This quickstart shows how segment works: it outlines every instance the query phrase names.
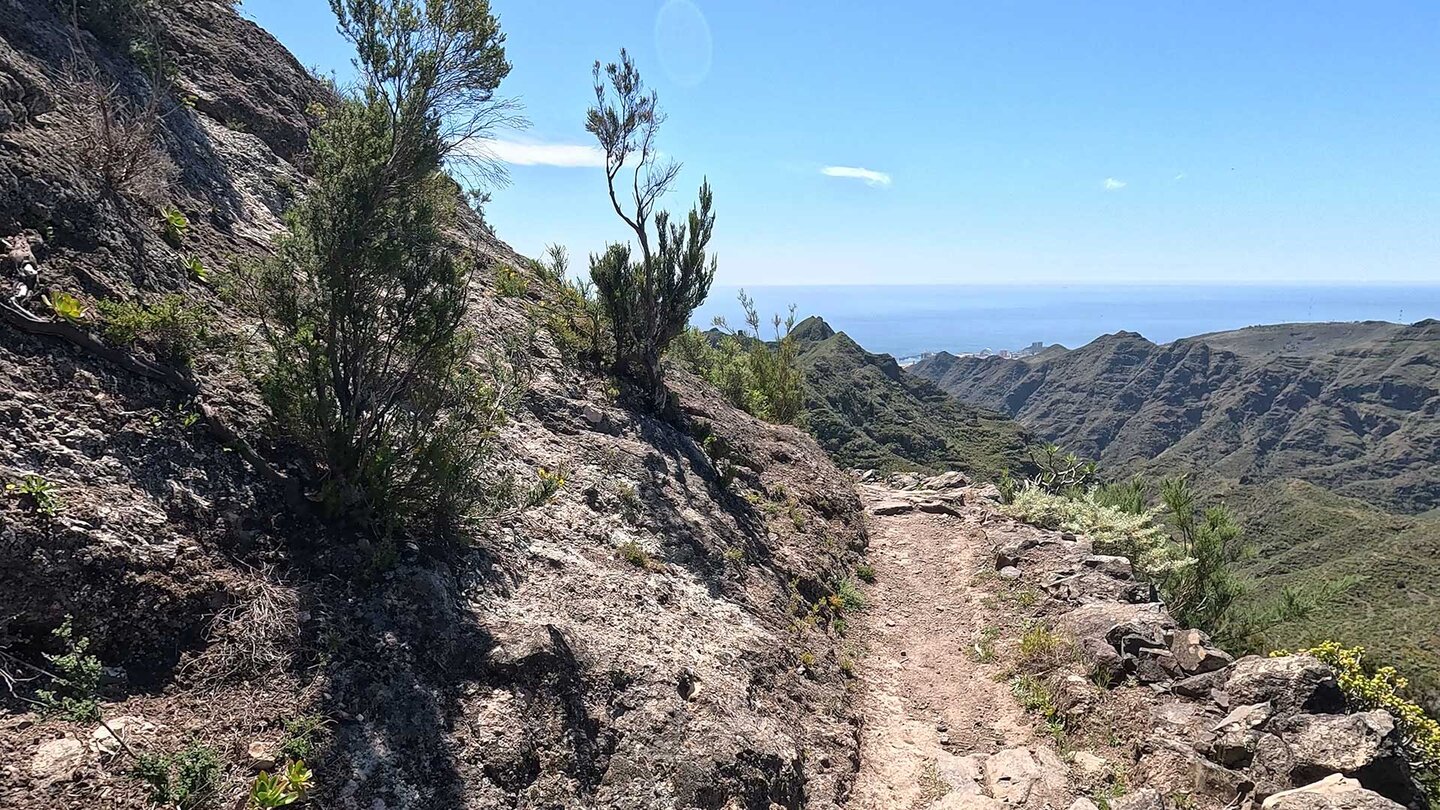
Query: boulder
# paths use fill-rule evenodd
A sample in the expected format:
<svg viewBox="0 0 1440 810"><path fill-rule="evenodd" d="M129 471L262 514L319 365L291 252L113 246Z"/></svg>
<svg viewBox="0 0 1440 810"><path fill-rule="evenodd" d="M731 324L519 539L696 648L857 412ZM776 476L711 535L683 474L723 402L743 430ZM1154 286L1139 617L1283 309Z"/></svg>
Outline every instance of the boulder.
<svg viewBox="0 0 1440 810"><path fill-rule="evenodd" d="M1109 640L1112 630L1124 624L1127 628L1126 633L1137 634L1155 641L1153 646L1168 647L1168 640L1177 628L1174 621L1159 603L1137 604L1098 602L1081 605L1060 617L1057 623L1057 629L1078 641L1090 638Z"/></svg>
<svg viewBox="0 0 1440 810"><path fill-rule="evenodd" d="M1081 565L1117 579L1130 580L1133 574L1131 564L1128 558L1121 556L1099 555L1091 555L1081 561Z"/></svg>
<svg viewBox="0 0 1440 810"><path fill-rule="evenodd" d="M927 499L917 503L916 508L922 512L932 514L943 514L958 517L961 513L957 507L953 504L943 500L933 499Z"/></svg>
<svg viewBox="0 0 1440 810"><path fill-rule="evenodd" d="M1184 795L1214 799L1215 806L1230 805L1251 792L1254 786L1253 780L1244 773L1224 767L1205 758L1190 745L1171 735L1162 733L1154 735L1143 743L1133 773L1136 781L1156 789L1163 795ZM1203 802L1197 806L1210 806L1211 802Z"/></svg>
<svg viewBox="0 0 1440 810"><path fill-rule="evenodd" d="M973 482L963 472L951 471L926 478L922 483L923 488L933 490L939 490L956 489L968 486Z"/></svg>
<svg viewBox="0 0 1440 810"><path fill-rule="evenodd" d="M86 746L72 735L40 744L33 756L30 765L31 776L43 785L73 780L84 763L86 755Z"/></svg>
<svg viewBox="0 0 1440 810"><path fill-rule="evenodd" d="M1172 642L1171 650L1182 670L1188 674L1203 674L1224 668L1234 662L1233 657L1211 645L1209 636L1200 630L1192 629L1177 633Z"/></svg>
<svg viewBox="0 0 1440 810"><path fill-rule="evenodd" d="M1142 683L1159 683L1169 681L1184 675L1174 655L1169 650L1158 648L1141 648L1135 653L1134 672L1136 679Z"/></svg>
<svg viewBox="0 0 1440 810"><path fill-rule="evenodd" d="M1176 694L1192 698L1204 698L1210 696L1213 690L1223 688L1229 677L1229 669L1222 669L1197 674L1178 680L1171 685L1172 691Z"/></svg>
<svg viewBox="0 0 1440 810"><path fill-rule="evenodd" d="M1268 733L1258 741L1254 756L1253 770L1271 786L1302 785L1336 772L1357 779L1365 787L1403 804L1410 804L1419 798L1406 761L1393 717L1388 712L1376 710L1346 715L1297 714L1274 722L1267 727Z"/></svg>
<svg viewBox="0 0 1440 810"><path fill-rule="evenodd" d="M1362 787L1359 782L1339 774L1333 774L1316 782L1297 788L1276 793L1265 799L1261 806L1265 810L1404 810L1403 806Z"/></svg>
<svg viewBox="0 0 1440 810"><path fill-rule="evenodd" d="M1097 783L1110 776L1112 769L1108 761L1100 756L1088 751L1076 751L1071 756L1071 760L1074 771L1081 781L1088 784Z"/></svg>
<svg viewBox="0 0 1440 810"><path fill-rule="evenodd" d="M1225 690L1232 704L1251 704L1270 701L1279 715L1298 711L1315 712L1337 712L1343 710L1344 700L1331 668L1313 657L1305 654L1277 657L1248 656L1235 662Z"/></svg>
<svg viewBox="0 0 1440 810"><path fill-rule="evenodd" d="M1022 575L1021 571L1018 567L1012 566L1007 566L998 570L997 574L1000 579L1007 581L1015 581L1020 579Z"/></svg>
<svg viewBox="0 0 1440 810"><path fill-rule="evenodd" d="M1211 736L1197 745L1212 760L1226 767L1249 767L1262 736L1258 729L1268 721L1274 711L1272 705L1267 702L1260 704L1248 704L1236 708L1210 729Z"/></svg>
<svg viewBox="0 0 1440 810"><path fill-rule="evenodd" d="M1064 789L1066 768L1062 762L1046 749L1013 748L999 751L986 758L983 769L985 793L1009 806L1025 806L1033 792L1043 794Z"/></svg>
<svg viewBox="0 0 1440 810"><path fill-rule="evenodd" d="M988 483L962 488L961 493L966 503L974 503L983 501L998 503L1001 499L1001 493L996 485Z"/></svg>
<svg viewBox="0 0 1440 810"><path fill-rule="evenodd" d="M92 730L90 747L96 752L107 756L114 755L123 750L124 744L134 743L138 737L153 733L156 729L156 725L139 716L127 715L107 720L106 723L98 725Z"/></svg>
<svg viewBox="0 0 1440 810"><path fill-rule="evenodd" d="M912 511L914 507L911 502L902 500L895 499L893 500L887 500L875 505L872 509L872 514L879 516L886 516L903 514Z"/></svg>
<svg viewBox="0 0 1440 810"><path fill-rule="evenodd" d="M1075 800L1066 810L1098 810L1098 807L1090 799L1082 797Z"/></svg>

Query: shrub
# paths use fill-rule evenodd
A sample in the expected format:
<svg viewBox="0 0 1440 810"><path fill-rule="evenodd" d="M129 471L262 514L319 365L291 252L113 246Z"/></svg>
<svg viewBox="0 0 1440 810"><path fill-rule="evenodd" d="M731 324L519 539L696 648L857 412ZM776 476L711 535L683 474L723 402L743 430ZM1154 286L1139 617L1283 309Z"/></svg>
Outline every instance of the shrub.
<svg viewBox="0 0 1440 810"><path fill-rule="evenodd" d="M559 470L552 471L542 467L536 470L537 480L526 499L527 505L533 507L541 505L549 501L563 486L566 480L564 472Z"/></svg>
<svg viewBox="0 0 1440 810"><path fill-rule="evenodd" d="M847 612L854 612L864 609L866 602L864 596L854 582L848 579L841 579L834 585L833 606Z"/></svg>
<svg viewBox="0 0 1440 810"><path fill-rule="evenodd" d="M1203 628L1215 632L1220 631L1234 604L1245 592L1245 586L1231 566L1249 551L1243 542L1240 530L1229 511L1222 506L1213 506L1202 511L1198 508L1195 495L1184 476L1162 481L1161 494L1169 518L1176 530L1175 538L1179 544L1178 556L1186 561L1185 565L1177 566L1164 577L1162 588L1171 611L1183 625Z"/></svg>
<svg viewBox="0 0 1440 810"><path fill-rule="evenodd" d="M145 754L139 757L131 774L149 786L152 801L159 805L171 805L183 810L193 810L210 805L217 798L220 774L220 761L215 749L194 741L184 749L168 755Z"/></svg>
<svg viewBox="0 0 1440 810"><path fill-rule="evenodd" d="M212 343L208 328L210 315L199 307L192 305L180 294L168 294L152 305L110 299L97 302L106 338L123 345L144 344L160 360L178 365L187 365L204 349Z"/></svg>
<svg viewBox="0 0 1440 810"><path fill-rule="evenodd" d="M528 293L529 285L528 281L520 271L509 265L499 265L496 270L496 292L501 297L523 297Z"/></svg>
<svg viewBox="0 0 1440 810"><path fill-rule="evenodd" d="M790 336L795 320L795 306L791 306L788 316L783 321L779 315L773 316L774 341L760 339L760 319L752 299L741 289L739 296L749 331L731 331L723 318L715 318L715 328L725 332L713 343L705 333L691 327L678 336L672 347L672 354L695 373L708 381L733 405L757 417L773 423L801 424L804 418L803 375L798 363L798 346Z"/></svg>
<svg viewBox="0 0 1440 810"><path fill-rule="evenodd" d="M1095 489L1095 503L1138 515L1144 514L1148 507L1149 486L1143 478L1137 475L1127 482L1103 484Z"/></svg>
<svg viewBox="0 0 1440 810"><path fill-rule="evenodd" d="M1042 625L1037 625L1027 630L1019 643L1017 666L1024 671L1037 674L1048 672L1062 665L1074 655L1074 647L1068 640Z"/></svg>
<svg viewBox="0 0 1440 810"><path fill-rule="evenodd" d="M619 554L625 561L638 568L649 570L657 570L659 566L654 560L651 554L638 543L632 540L627 540L619 546Z"/></svg>
<svg viewBox="0 0 1440 810"><path fill-rule="evenodd" d="M185 259L181 262L182 268L188 272L191 277L198 281L205 283L209 283L209 270L205 266L200 258L192 256Z"/></svg>
<svg viewBox="0 0 1440 810"><path fill-rule="evenodd" d="M1138 578L1154 583L1174 617L1186 626L1202 628L1231 650L1254 649L1262 643L1265 631L1279 623L1303 617L1319 604L1352 585L1353 577L1302 588L1287 587L1267 601L1245 611L1236 606L1247 587L1233 567L1249 551L1231 514L1220 505L1201 510L1184 477L1161 482L1163 510L1134 512L1134 493L1145 485L1130 483L1116 505L1116 489L1106 496L1097 488L1084 493L1053 494L1034 484L1020 489L1002 511L1017 519L1045 528L1089 535L1097 552L1128 557Z"/></svg>
<svg viewBox="0 0 1440 810"><path fill-rule="evenodd" d="M1032 481L1046 492L1053 494L1071 492L1082 492L1094 482L1097 472L1096 462L1082 460L1074 452L1064 453L1057 445L1048 444L1037 450L1032 448L1030 457L1039 470Z"/></svg>
<svg viewBox="0 0 1440 810"><path fill-rule="evenodd" d="M1052 494L1039 487L1029 486L1019 490L1010 504L1002 506L1002 512L1023 521L1047 529L1068 531L1088 535L1094 543L1097 553L1117 554L1128 557L1138 572L1162 572L1173 564L1169 536L1148 513L1138 515L1098 504L1091 494L1074 499Z"/></svg>
<svg viewBox="0 0 1440 810"><path fill-rule="evenodd" d="M285 722L285 733L280 744L279 751L282 756L292 760L307 760L313 756L315 739L325 724L324 718L317 715L306 715Z"/></svg>
<svg viewBox="0 0 1440 810"><path fill-rule="evenodd" d="M520 393L521 380L512 363L492 356L480 369L475 366L476 343L464 324L477 251L460 249L448 235L459 227L460 187L440 170L448 158L474 167L457 149L501 120L506 106L494 93L508 72L499 25L484 0L335 0L341 33L357 45L364 88L341 101L312 133L313 191L293 212L273 257L241 270L235 284L240 304L258 318L269 352L263 363L263 396L277 422L317 467L328 510L381 537L447 541L494 502L499 474L486 468L494 432Z"/></svg>
<svg viewBox="0 0 1440 810"><path fill-rule="evenodd" d="M877 577L873 566L867 563L861 563L856 566L855 571L857 577L867 583L873 583Z"/></svg>
<svg viewBox="0 0 1440 810"><path fill-rule="evenodd" d="M51 633L64 649L62 654L45 654L55 677L54 689L36 691L44 713L62 716L73 722L94 722L100 718L99 701L99 689L102 667L100 660L87 652L91 641L85 636L76 637L72 625L72 617L67 615L61 625Z"/></svg>
<svg viewBox="0 0 1440 810"><path fill-rule="evenodd" d="M714 230L713 196L707 181L701 185L698 204L683 224L672 223L668 212L653 209L678 176L679 164L662 162L654 140L664 119L655 93L647 91L628 53L622 49L619 61L603 68L597 60L593 70L596 105L587 111L586 129L595 135L605 156L605 171L611 200L617 214L636 235L641 256L634 262L628 244L612 244L601 254L590 256L590 275L613 329L616 371L641 385L643 406L658 413L670 404L660 360L671 341L685 329L692 312L705 300L716 271L716 260L705 252ZM615 178L633 157L633 184ZM630 194L626 209L619 201L628 186Z"/></svg>
<svg viewBox="0 0 1440 810"><path fill-rule="evenodd" d="M1351 711L1385 710L1394 717L1400 736L1401 745L1412 767L1420 777L1432 799L1440 799L1440 723L1428 715L1422 707L1405 697L1409 682L1389 666L1371 669L1363 663L1364 650L1360 647L1347 648L1334 641L1327 641L1314 648L1300 651L1311 655L1334 668L1338 682ZM1286 655L1283 650L1271 655Z"/></svg>

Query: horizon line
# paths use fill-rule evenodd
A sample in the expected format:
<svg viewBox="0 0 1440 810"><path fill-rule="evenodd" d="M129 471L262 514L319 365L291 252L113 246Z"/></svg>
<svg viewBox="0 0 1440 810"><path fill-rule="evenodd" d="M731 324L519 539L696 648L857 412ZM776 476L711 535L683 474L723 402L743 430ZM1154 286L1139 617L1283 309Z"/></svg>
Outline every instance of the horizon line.
<svg viewBox="0 0 1440 810"><path fill-rule="evenodd" d="M1306 288L1363 288L1386 287L1440 288L1440 281L1417 281L1403 280L1296 282L1272 281L1018 281L1005 282L985 281L945 281L885 282L853 281L818 282L761 282L755 283L723 282L717 279L712 286L755 288L818 287L1082 287L1237 287L1252 288L1275 287Z"/></svg>

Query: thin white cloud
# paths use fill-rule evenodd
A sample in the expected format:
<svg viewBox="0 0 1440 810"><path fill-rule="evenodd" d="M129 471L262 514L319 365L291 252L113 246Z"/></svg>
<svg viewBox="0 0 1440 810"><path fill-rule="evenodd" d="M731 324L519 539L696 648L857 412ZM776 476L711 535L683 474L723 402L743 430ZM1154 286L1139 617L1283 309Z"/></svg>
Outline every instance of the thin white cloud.
<svg viewBox="0 0 1440 810"><path fill-rule="evenodd" d="M892 181L891 176L887 173L859 167L837 166L826 166L821 169L822 174L833 177L849 178L862 180L869 186L889 186Z"/></svg>
<svg viewBox="0 0 1440 810"><path fill-rule="evenodd" d="M495 139L477 139L472 148L477 152L507 164L525 166L584 167L604 167L604 153L597 146L591 145L524 142Z"/></svg>
<svg viewBox="0 0 1440 810"><path fill-rule="evenodd" d="M1105 191L1119 191L1127 186L1127 182L1111 177L1107 177L1102 184Z"/></svg>
<svg viewBox="0 0 1440 810"><path fill-rule="evenodd" d="M1187 174L1184 172L1180 172L1175 176L1174 180L1177 182L1185 180L1187 178Z"/></svg>

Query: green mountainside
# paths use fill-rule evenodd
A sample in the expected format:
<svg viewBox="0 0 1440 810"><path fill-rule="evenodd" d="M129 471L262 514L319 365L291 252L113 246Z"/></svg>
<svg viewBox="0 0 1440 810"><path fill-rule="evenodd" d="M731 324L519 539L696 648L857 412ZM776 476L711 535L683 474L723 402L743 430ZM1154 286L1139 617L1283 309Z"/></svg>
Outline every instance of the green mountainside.
<svg viewBox="0 0 1440 810"><path fill-rule="evenodd" d="M799 362L806 378L805 421L822 446L843 466L898 470L962 470L987 479L1006 469L1019 469L1027 463L1028 434L1014 421L990 409L964 405L932 383L905 372L891 356L867 352L842 332L837 333L821 319L813 316L797 324L791 334L800 346Z"/></svg>
<svg viewBox="0 0 1440 810"><path fill-rule="evenodd" d="M1294 647L1328 637L1369 648L1377 659L1400 667L1435 703L1440 699L1440 599L1431 584L1440 579L1440 335L1440 322L1429 320L1409 326L1377 322L1262 326L1198 336L1160 345L1128 332L1104 336L1085 346L1025 360L935 355L910 369L966 402L1010 415L1045 439L1098 460L1110 477L1190 473L1199 488L1223 498L1236 511L1257 549L1246 570L1268 594L1285 585L1357 579L1341 596L1306 618L1274 629L1275 644Z"/></svg>

